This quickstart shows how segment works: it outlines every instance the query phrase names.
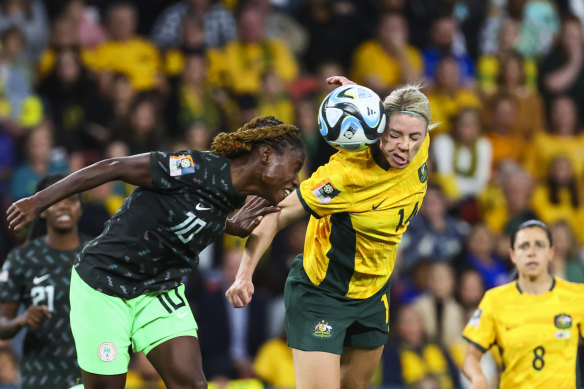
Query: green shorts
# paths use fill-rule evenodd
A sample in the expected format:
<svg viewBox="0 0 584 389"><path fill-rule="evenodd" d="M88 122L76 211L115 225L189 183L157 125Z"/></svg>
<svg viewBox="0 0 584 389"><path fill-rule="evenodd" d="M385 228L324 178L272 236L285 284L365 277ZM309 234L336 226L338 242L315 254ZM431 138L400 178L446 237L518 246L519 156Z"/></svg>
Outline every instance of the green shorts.
<svg viewBox="0 0 584 389"><path fill-rule="evenodd" d="M387 343L389 332L389 281L381 290L371 297L366 299L351 299L344 296L336 296L314 285L308 278L302 266L302 254L295 258L285 286L286 326L288 345L293 348L305 351L321 351L342 355L343 347L366 348L377 348Z"/></svg>
<svg viewBox="0 0 584 389"><path fill-rule="evenodd" d="M79 365L84 370L93 374L110 375L127 373L130 356L130 345L135 353L141 351L146 354L155 347L165 341L181 336L197 336L197 325L184 294L184 284L170 291L145 294L129 300L104 294L94 289L82 280L73 268L71 277L70 296L71 311L70 315L71 329L74 337Z"/></svg>

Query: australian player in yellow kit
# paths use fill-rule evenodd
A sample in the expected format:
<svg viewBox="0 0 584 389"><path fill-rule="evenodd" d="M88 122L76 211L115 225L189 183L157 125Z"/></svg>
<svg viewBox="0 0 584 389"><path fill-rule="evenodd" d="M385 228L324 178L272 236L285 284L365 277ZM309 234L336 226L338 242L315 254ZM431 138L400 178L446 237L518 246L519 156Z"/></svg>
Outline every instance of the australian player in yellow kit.
<svg viewBox="0 0 584 389"><path fill-rule="evenodd" d="M553 245L550 231L546 225L534 219L521 224L511 238L511 258L518 271L518 279L510 283L487 291L477 310L464 330L463 336L469 343L465 359L463 370L472 383L471 389L487 389L486 380L478 365L482 354L494 344L500 348L504 368L500 382L500 388L537 388L576 389L576 366L578 339L584 337L584 285L572 283L550 276L548 266L553 257Z"/></svg>
<svg viewBox="0 0 584 389"><path fill-rule="evenodd" d="M426 191L428 174L426 163L429 147L430 111L427 97L415 86L407 86L391 93L383 103L389 122L378 143L363 151L337 153L279 205L281 211L272 217L267 215L249 238L236 280L226 294L229 301L236 307L244 306L250 301L253 290L251 276L259 259L278 230L308 214L312 216L307 230L304 253L295 259L286 283L285 291L287 339L293 353L297 388L366 388L379 362L389 331L389 279L394 267L397 246L410 220L419 211ZM343 77L331 77L329 83L351 83Z"/></svg>

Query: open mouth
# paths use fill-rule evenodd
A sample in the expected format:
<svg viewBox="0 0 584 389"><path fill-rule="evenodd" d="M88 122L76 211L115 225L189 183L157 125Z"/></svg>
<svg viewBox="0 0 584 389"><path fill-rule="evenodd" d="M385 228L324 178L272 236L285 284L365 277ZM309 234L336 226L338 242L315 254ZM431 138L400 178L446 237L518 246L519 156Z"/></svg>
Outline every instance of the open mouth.
<svg viewBox="0 0 584 389"><path fill-rule="evenodd" d="M284 189L285 196L287 197L292 191L289 189Z"/></svg>
<svg viewBox="0 0 584 389"><path fill-rule="evenodd" d="M72 219L71 215L67 214L62 214L64 215L59 215L56 219L57 222L67 222L72 220Z"/></svg>
<svg viewBox="0 0 584 389"><path fill-rule="evenodd" d="M401 156L397 154L393 154L393 159L396 164L400 166L403 166L407 164L407 159L406 159Z"/></svg>

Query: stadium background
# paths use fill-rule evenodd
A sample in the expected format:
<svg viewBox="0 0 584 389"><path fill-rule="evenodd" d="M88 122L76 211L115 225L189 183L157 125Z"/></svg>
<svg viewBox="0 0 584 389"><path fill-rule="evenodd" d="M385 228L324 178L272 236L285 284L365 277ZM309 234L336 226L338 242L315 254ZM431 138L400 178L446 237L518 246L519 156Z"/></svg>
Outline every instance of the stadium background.
<svg viewBox="0 0 584 389"><path fill-rule="evenodd" d="M584 3L580 0L222 0L151 0L132 3L101 0L2 0L0 4L0 202L3 213L12 202L30 194L43 174L74 171L100 159L155 150L207 149L214 134L235 129L254 116L270 114L301 127L308 152L304 178L335 151L321 140L316 123L318 104L331 88L323 81L328 75L343 74L385 96L394 88L407 82L422 81L431 103L433 119L442 123L432 134L429 189L422 208L403 237L391 295L391 334L374 385L389 387L450 388L466 385L459 372L465 346L459 334L486 290L515 277L508 256L508 233L523 220L536 217L551 225L557 249L552 274L571 281L584 282L584 136L581 131L584 114ZM190 301L199 325L204 368L216 387L290 386L291 356L284 345L282 291L290 260L302 250L306 221L300 221L278 235L255 275L256 294L250 307L238 316L229 309L222 294L235 275L244 241L226 236L201 254L201 267L186 279ZM85 192L81 232L96 236L132 188L116 181ZM0 344L0 389L18 385L19 338ZM162 385L143 356L135 355L127 387L156 389ZM0 233L0 259L26 237L9 232L3 222ZM498 360L496 351L484 358L484 367L495 386Z"/></svg>

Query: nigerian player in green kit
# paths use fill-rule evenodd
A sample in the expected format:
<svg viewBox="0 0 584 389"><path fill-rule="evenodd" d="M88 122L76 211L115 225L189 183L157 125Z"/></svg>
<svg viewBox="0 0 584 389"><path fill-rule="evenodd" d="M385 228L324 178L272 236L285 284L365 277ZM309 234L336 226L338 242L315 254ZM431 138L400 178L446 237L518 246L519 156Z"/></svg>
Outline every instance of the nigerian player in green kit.
<svg viewBox="0 0 584 389"><path fill-rule="evenodd" d="M298 127L285 124L273 117L255 118L235 132L219 134L213 141L210 152L186 151L175 153L154 152L102 161L72 174L49 188L12 205L7 212L8 225L15 230L21 229L41 211L61 199L112 180L120 179L139 187L125 200L121 208L108 222L102 235L87 244L74 264L71 281L71 324L85 388L123 388L129 360L129 346L135 351L143 351L161 376L168 388L206 388L197 334L197 325L185 297L181 279L198 263L197 254L224 231L240 235L248 234L259 222L259 216L276 209L258 207L258 199L251 200L253 212L243 212L244 216L227 219L230 213L244 204L246 195L258 195L276 205L299 186L298 173L304 162L304 149Z"/></svg>

